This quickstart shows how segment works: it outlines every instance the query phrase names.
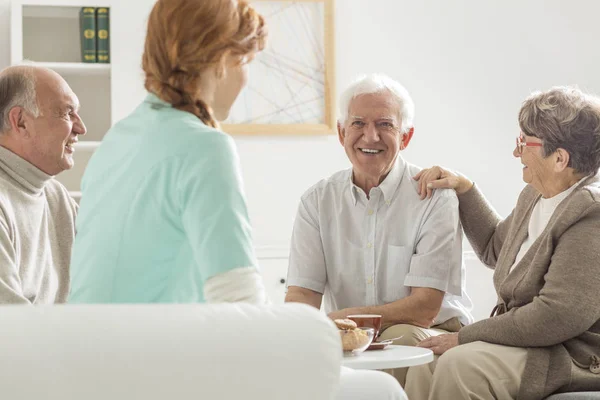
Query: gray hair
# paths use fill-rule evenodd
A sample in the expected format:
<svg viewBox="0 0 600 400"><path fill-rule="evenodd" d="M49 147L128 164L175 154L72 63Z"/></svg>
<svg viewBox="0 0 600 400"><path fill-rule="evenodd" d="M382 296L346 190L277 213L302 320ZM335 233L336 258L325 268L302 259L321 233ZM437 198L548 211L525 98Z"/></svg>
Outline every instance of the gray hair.
<svg viewBox="0 0 600 400"><path fill-rule="evenodd" d="M342 94L340 98L340 114L339 123L345 123L348 117L349 107L352 100L359 95L389 92L400 106L401 131L406 132L413 127L415 108L414 103L407 90L399 83L386 75L380 74L373 74L360 77L350 84L350 85Z"/></svg>
<svg viewBox="0 0 600 400"><path fill-rule="evenodd" d="M544 157L549 156L560 148L566 150L570 156L568 167L572 168L577 172L587 175L596 174L600 167L600 98L584 93L576 87L559 86L544 92L534 92L525 100L519 113L519 124L522 132L527 135L536 137L542 140Z"/></svg>
<svg viewBox="0 0 600 400"><path fill-rule="evenodd" d="M18 67L9 67L0 73L0 133L6 132L10 129L9 114L10 110L16 107L22 107L36 117L39 117L39 109L36 96L36 80L34 71L32 67L20 66Z"/></svg>

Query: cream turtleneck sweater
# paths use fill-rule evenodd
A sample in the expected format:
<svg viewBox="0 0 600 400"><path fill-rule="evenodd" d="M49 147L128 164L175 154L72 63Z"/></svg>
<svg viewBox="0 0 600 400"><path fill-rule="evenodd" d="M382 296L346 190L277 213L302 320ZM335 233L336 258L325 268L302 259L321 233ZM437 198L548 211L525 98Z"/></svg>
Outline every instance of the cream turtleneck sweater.
<svg viewBox="0 0 600 400"><path fill-rule="evenodd" d="M77 210L77 205L63 185L28 162L0 145L0 304L42 304L66 302L69 290L69 268L71 249L75 234L75 221Z"/></svg>

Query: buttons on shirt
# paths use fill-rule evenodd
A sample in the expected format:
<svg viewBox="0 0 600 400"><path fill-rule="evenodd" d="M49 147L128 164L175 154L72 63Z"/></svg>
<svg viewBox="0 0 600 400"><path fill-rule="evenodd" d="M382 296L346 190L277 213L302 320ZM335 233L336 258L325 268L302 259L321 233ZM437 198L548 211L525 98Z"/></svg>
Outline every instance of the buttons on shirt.
<svg viewBox="0 0 600 400"><path fill-rule="evenodd" d="M367 244L367 248L369 248L369 249L373 247L372 243L370 242L368 243Z"/></svg>
<svg viewBox="0 0 600 400"><path fill-rule="evenodd" d="M371 209L369 209L367 213L368 215L372 215L373 214L373 210Z"/></svg>
<svg viewBox="0 0 600 400"><path fill-rule="evenodd" d="M388 204L388 207L391 203L391 201L390 200L386 200L385 202L387 206Z"/></svg>
<svg viewBox="0 0 600 400"><path fill-rule="evenodd" d="M367 284L372 284L373 282L372 276L371 278L370 276L367 280Z"/></svg>

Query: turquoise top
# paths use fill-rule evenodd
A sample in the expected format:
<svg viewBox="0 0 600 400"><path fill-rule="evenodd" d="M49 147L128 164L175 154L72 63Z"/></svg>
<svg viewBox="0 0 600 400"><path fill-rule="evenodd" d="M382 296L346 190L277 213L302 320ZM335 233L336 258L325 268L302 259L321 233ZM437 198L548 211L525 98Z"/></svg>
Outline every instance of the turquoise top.
<svg viewBox="0 0 600 400"><path fill-rule="evenodd" d="M242 184L239 162L233 139L222 132L207 126L191 113L178 110L150 94L134 112L111 128L89 162L82 181L82 199L76 223L77 233L74 244L71 266L71 303L159 303L204 302L203 287L208 278L239 267L257 266L251 239L251 231Z"/></svg>

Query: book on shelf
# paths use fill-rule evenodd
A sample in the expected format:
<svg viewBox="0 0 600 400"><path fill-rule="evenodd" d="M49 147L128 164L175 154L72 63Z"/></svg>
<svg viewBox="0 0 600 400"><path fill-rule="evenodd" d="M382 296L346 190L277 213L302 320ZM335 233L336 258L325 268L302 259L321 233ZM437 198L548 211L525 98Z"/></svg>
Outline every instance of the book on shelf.
<svg viewBox="0 0 600 400"><path fill-rule="evenodd" d="M96 23L95 10L94 7L82 7L79 14L80 26L81 52L82 62L87 63L96 63L97 61Z"/></svg>
<svg viewBox="0 0 600 400"><path fill-rule="evenodd" d="M96 21L97 43L97 63L110 63L109 36L110 36L109 15L109 8L103 7L97 7L96 10Z"/></svg>

